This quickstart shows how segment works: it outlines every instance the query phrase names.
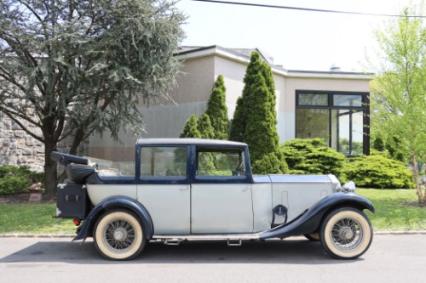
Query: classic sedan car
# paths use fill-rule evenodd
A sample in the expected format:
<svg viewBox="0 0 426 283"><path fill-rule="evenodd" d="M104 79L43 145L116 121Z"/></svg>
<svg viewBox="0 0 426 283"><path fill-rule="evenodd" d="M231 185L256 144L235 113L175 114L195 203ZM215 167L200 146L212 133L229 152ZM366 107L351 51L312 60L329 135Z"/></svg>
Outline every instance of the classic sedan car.
<svg viewBox="0 0 426 283"><path fill-rule="evenodd" d="M99 169L86 158L54 152L52 158L65 166L68 178L65 183L58 185L57 208L57 217L72 218L77 227L76 241L93 236L96 249L104 257L115 260L125 260L137 257L149 241L159 241L171 245L177 245L183 241L226 241L229 246L240 246L244 241L257 240L281 239L291 236L305 235L309 240L320 241L325 251L332 257L344 259L357 258L367 251L372 241L373 234L371 225L363 210L375 211L370 201L354 193L354 183L341 185L334 175L252 175L248 147L245 143L217 140L193 139L140 139L135 146L135 159L132 163L134 173Z"/></svg>

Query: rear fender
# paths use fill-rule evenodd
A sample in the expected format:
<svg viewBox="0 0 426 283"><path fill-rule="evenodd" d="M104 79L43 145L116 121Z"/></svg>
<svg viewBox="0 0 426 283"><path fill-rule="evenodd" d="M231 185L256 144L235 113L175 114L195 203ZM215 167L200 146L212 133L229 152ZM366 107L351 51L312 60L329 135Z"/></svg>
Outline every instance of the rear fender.
<svg viewBox="0 0 426 283"><path fill-rule="evenodd" d="M359 195L352 193L337 192L329 195L323 198L318 202L298 217L292 221L261 233L260 237L261 239L276 238L307 234L313 233L318 230L324 217L330 212L341 207L350 207L362 210L367 209L374 213L375 210L373 204L367 199Z"/></svg>
<svg viewBox="0 0 426 283"><path fill-rule="evenodd" d="M77 235L73 240L80 240L92 236L93 232L94 226L98 218L108 210L119 209L125 209L130 211L134 213L138 218L142 226L145 236L147 240L151 239L154 232L154 229L152 219L149 213L145 207L141 203L134 199L124 196L113 196L108 198L107 198L101 202L91 210L89 214L83 222L81 226L79 227Z"/></svg>

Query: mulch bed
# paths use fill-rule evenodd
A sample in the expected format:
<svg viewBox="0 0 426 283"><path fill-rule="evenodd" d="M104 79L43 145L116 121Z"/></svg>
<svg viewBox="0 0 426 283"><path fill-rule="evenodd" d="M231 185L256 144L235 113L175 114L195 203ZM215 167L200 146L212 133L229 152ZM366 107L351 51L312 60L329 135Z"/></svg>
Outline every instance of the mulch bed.
<svg viewBox="0 0 426 283"><path fill-rule="evenodd" d="M44 203L55 202L55 196L45 194L37 193L19 193L21 194L7 195L0 196L0 204L21 203Z"/></svg>

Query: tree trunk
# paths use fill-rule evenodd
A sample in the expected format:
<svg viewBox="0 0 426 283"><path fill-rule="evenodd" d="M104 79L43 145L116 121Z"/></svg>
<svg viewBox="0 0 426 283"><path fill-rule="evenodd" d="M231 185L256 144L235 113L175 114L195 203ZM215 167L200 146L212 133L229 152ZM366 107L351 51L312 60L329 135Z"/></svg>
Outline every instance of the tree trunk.
<svg viewBox="0 0 426 283"><path fill-rule="evenodd" d="M45 193L51 195L55 194L56 193L57 181L57 166L56 162L51 159L50 156L51 152L56 150L56 144L54 143L47 143L46 141L45 146L45 154L44 175L44 179Z"/></svg>
<svg viewBox="0 0 426 283"><path fill-rule="evenodd" d="M416 191L418 198L419 205L424 205L426 199L425 192L422 187L420 183L419 176L420 175L419 172L417 159L416 154L413 154L412 157L413 175Z"/></svg>

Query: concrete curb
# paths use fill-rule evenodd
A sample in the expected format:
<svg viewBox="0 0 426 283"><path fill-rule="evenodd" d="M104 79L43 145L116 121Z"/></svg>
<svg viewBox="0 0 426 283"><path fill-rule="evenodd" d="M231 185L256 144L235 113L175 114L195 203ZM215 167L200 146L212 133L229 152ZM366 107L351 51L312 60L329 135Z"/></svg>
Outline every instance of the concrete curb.
<svg viewBox="0 0 426 283"><path fill-rule="evenodd" d="M0 234L0 238L71 238L75 237L75 235L69 234ZM417 231L377 231L373 233L376 235L426 235L426 230L421 230Z"/></svg>

